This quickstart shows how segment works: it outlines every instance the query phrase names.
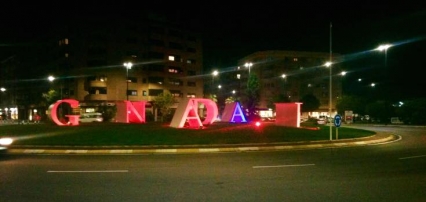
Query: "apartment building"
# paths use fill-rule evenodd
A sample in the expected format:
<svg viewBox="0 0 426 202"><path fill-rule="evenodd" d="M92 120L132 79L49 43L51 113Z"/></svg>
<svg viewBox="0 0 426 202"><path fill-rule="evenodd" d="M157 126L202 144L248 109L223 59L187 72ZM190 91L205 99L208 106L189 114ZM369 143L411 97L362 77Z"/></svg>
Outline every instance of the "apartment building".
<svg viewBox="0 0 426 202"><path fill-rule="evenodd" d="M49 53L55 57L50 66L51 73L56 79L52 83L52 87L60 91L62 98L70 98L78 100L81 105L82 112L95 112L98 106L107 105L113 105L117 101L127 100L132 101L147 101L148 105L159 94L168 92L172 94L178 101L185 97L203 97L203 80L200 76L203 68L202 47L202 42L199 34L183 28L177 24L149 19L143 19L124 21L105 20L101 19L95 20L91 19L82 23L72 23L57 33L55 45L50 47Z"/></svg>
<svg viewBox="0 0 426 202"><path fill-rule="evenodd" d="M336 113L336 102L342 91L341 79L342 77L340 64L333 62L332 68L330 73L330 67L326 67L325 63L330 61L330 54L323 52L280 51L266 51L256 52L239 60L237 70L233 74L235 79L241 81L232 83L235 86L228 86L229 89L235 89L240 92L244 92L246 87L247 79L249 74L256 74L260 84L260 101L257 108L270 116L273 112L269 109L273 107L274 100L278 97L284 98L289 102L299 102L305 95L310 94L314 95L320 102L320 106L318 110L314 112L310 112L309 116L317 117L322 116L329 116L329 101L331 92L332 116ZM332 54L332 62L341 56L338 54ZM332 83L330 92L330 78Z"/></svg>

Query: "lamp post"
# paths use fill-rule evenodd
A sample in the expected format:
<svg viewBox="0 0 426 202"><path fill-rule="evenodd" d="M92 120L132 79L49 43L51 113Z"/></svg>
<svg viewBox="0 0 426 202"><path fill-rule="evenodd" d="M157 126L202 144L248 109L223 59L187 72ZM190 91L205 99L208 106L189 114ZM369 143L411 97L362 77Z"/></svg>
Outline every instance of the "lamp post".
<svg viewBox="0 0 426 202"><path fill-rule="evenodd" d="M329 62L325 63L327 64L325 65L329 67L329 115L331 119L332 105L332 65L331 67L332 63L332 24L330 21L329 39ZM330 140L332 140L332 124L330 121L329 126L330 136Z"/></svg>
<svg viewBox="0 0 426 202"><path fill-rule="evenodd" d="M131 67L134 65L130 62L125 63L123 65L125 66L126 70L126 91L127 101L129 100L128 85L129 81L128 80L128 70L132 68Z"/></svg>
<svg viewBox="0 0 426 202"><path fill-rule="evenodd" d="M49 77L48 75L48 80L49 82L53 82L56 78L55 77L50 75ZM63 97L62 92L62 88L63 88L61 83L60 90L60 99L62 100Z"/></svg>
<svg viewBox="0 0 426 202"><path fill-rule="evenodd" d="M62 104L60 104L59 107L59 117L61 117L62 119L63 115L63 111ZM47 76L49 77L47 78L50 83L51 83L56 79L55 77L50 75L51 76ZM60 90L60 98L62 101L62 88L63 88L61 83Z"/></svg>
<svg viewBox="0 0 426 202"><path fill-rule="evenodd" d="M385 67L387 67L387 49L391 47L393 45L389 44L385 44L378 46L375 50L382 52L383 50L385 53Z"/></svg>
<svg viewBox="0 0 426 202"><path fill-rule="evenodd" d="M2 94L6 91L6 88L2 87L0 87L0 92L1 90ZM2 108L4 103L6 103L2 100L4 99L0 99L3 101L0 103L0 105ZM2 114L0 113L0 121L2 117L1 118ZM0 111L1 112L1 108Z"/></svg>
<svg viewBox="0 0 426 202"><path fill-rule="evenodd" d="M253 63L249 62L247 63L245 63L244 66L249 69L249 76L250 74L251 65L252 67Z"/></svg>
<svg viewBox="0 0 426 202"><path fill-rule="evenodd" d="M331 118L332 106L332 63L330 62L326 62L325 65L328 69L329 67L329 115ZM330 140L332 140L332 136L331 123L329 123L330 127Z"/></svg>
<svg viewBox="0 0 426 202"><path fill-rule="evenodd" d="M340 95L343 99L343 94L344 88L345 84L344 86L345 82L343 81L342 80L345 80L343 79L341 80L340 79L340 82L342 85L340 89ZM339 74L343 77L348 73L345 71L343 71Z"/></svg>
<svg viewBox="0 0 426 202"><path fill-rule="evenodd" d="M212 85L214 85L214 77L215 77L220 73L216 70L215 69L212 73Z"/></svg>

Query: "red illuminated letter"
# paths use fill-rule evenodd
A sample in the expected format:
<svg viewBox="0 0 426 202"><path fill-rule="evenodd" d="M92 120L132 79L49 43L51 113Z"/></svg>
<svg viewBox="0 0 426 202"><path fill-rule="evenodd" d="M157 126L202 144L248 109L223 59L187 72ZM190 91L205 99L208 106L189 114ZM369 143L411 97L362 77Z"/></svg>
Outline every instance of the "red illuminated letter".
<svg viewBox="0 0 426 202"><path fill-rule="evenodd" d="M122 102L117 102L116 104L117 108L116 119L117 122L128 123L145 123L145 105L146 101L141 101L135 102L126 101Z"/></svg>
<svg viewBox="0 0 426 202"><path fill-rule="evenodd" d="M66 103L70 104L71 108L78 108L79 103L77 100L69 99L65 99L63 100L59 100L55 103L51 105L49 107L51 119L58 125L61 126L67 126L72 125L74 126L79 125L79 115L66 115L69 119L68 123L63 123L60 121L59 120L57 116L57 110L58 106L62 103Z"/></svg>

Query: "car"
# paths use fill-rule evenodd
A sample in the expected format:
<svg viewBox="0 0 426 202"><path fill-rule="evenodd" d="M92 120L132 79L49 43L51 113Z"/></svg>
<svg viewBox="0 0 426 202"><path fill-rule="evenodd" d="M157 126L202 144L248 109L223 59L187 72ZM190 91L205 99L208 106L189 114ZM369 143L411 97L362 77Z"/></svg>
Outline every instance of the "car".
<svg viewBox="0 0 426 202"><path fill-rule="evenodd" d="M320 125L326 124L326 119L324 118L321 118L317 119L317 124L322 124Z"/></svg>
<svg viewBox="0 0 426 202"><path fill-rule="evenodd" d="M275 118L271 117L262 117L262 121L265 122L275 122Z"/></svg>
<svg viewBox="0 0 426 202"><path fill-rule="evenodd" d="M0 139L0 153L6 153L7 151L7 147L13 143L13 139L8 137L3 137L1 138Z"/></svg>
<svg viewBox="0 0 426 202"><path fill-rule="evenodd" d="M103 118L101 113L87 113L80 115L79 122L82 123L100 122L103 122Z"/></svg>

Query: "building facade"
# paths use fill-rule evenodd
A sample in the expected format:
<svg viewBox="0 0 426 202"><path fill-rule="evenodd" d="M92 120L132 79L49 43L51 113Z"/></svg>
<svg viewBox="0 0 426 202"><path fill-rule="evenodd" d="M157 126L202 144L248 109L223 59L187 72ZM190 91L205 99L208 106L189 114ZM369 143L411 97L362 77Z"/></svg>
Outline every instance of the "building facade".
<svg viewBox="0 0 426 202"><path fill-rule="evenodd" d="M31 88L31 86L47 86L36 90L39 97L49 89L55 90L59 94L58 99L74 99L80 102L80 113L97 112L101 106L113 106L115 102L124 100L135 101L146 101L148 110L152 108L150 104L160 93L171 93L178 102L184 97L203 97L203 80L200 76L203 68L202 47L202 41L199 34L169 21L146 18L142 18L127 21L110 19L90 19L82 21L68 22L56 27L42 39L43 45L38 47L32 54L37 56L37 61L33 61L31 69L38 69L33 76L38 84L32 83L23 84L22 88ZM34 111L41 110L40 103L23 104L19 119L32 119ZM48 81L48 75L55 79ZM133 64L125 67L124 63ZM31 67L20 67L23 69Z"/></svg>
<svg viewBox="0 0 426 202"><path fill-rule="evenodd" d="M330 67L326 67L325 63L336 58L340 57L339 54L335 54L330 58L330 53L316 52L284 51L260 51L247 56L239 60L237 69L234 78L241 81L234 83L234 86L228 87L244 93L247 87L248 74L256 74L260 85L260 100L257 107L266 116L273 116L273 111L269 110L274 108L274 102L299 102L307 95L313 95L319 100L320 104L319 109L304 115L313 117L326 116L330 116L329 111L330 107L330 92L332 97L331 104L332 117L336 112L336 103L339 96L341 96L342 88L341 80L342 76L342 69L338 63L332 63L330 73ZM330 87L330 79L331 81L331 90ZM243 96L240 100L244 100Z"/></svg>

